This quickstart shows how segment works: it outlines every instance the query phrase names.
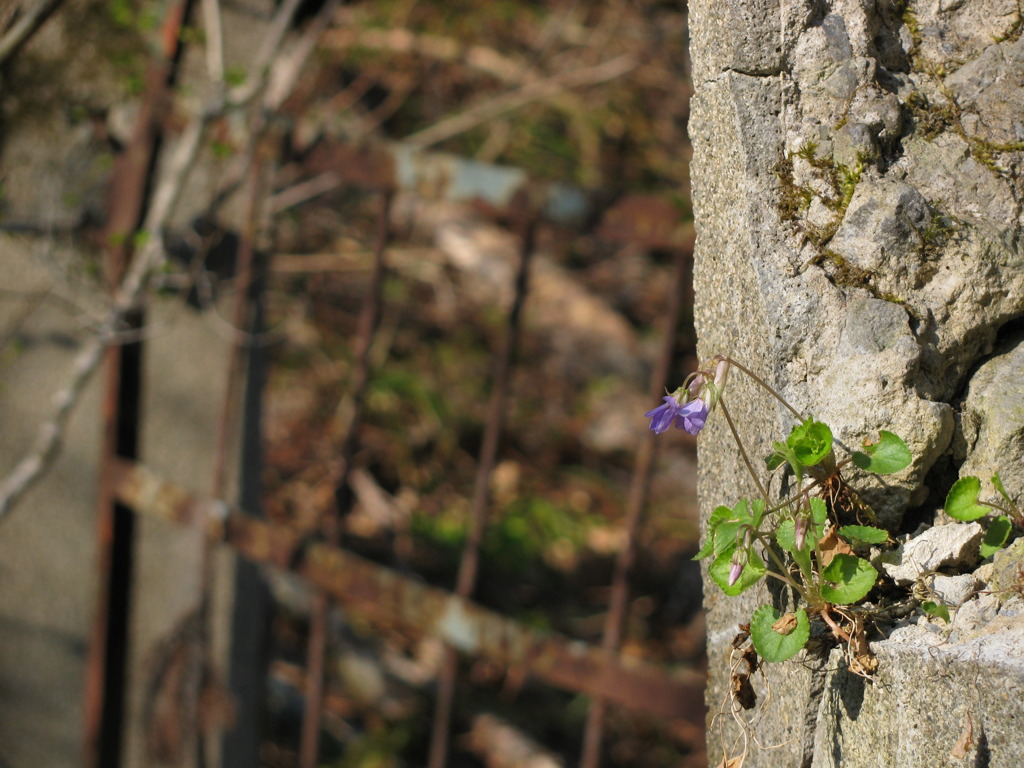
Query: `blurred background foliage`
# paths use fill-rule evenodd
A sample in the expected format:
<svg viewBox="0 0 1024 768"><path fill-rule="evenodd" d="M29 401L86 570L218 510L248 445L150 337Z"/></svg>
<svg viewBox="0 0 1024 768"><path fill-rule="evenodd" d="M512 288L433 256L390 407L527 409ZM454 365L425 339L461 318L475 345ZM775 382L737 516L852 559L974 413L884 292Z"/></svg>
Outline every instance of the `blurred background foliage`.
<svg viewBox="0 0 1024 768"><path fill-rule="evenodd" d="M545 268L534 271L510 387L498 463L490 481L489 518L475 600L527 624L599 644L615 556L624 548L623 513L636 451L646 434L650 371L665 332L677 342L670 388L694 366L695 342L689 296L678 328L663 327L675 255L670 248L610 237L606 214L635 194L667 200L679 229L692 235L686 128L690 92L684 0L354 0L342 5L281 114L274 117L271 199L308 180L307 161L326 140L355 145L388 142L523 170L530 179L579 187L593 204L589 220L574 228L542 222L536 237ZM492 379L492 361L504 332L511 279L504 293L487 283L487 246L480 271L461 269L436 241L434 204L408 194L396 200L380 327L370 352L371 370L350 481L351 509L340 524L343 546L443 588L452 589L464 540ZM281 209L264 228L270 267L265 286L270 367L266 404L265 508L269 518L313 533L335 494L336 457L348 418L357 317L368 287L377 198L357 188L338 187ZM437 669L437 649L430 640L372 628L339 613L335 619L323 762L338 768L424 765L430 725L430 680L413 668ZM124 145L166 4L157 0L83 0L69 3L57 18L70 38L97 49L71 98L60 77L37 65L30 51L9 62L3 116L10 123L60 104L70 123L94 128L96 177L105 176ZM700 667L704 652L699 573L688 558L696 549L695 444L690 435L665 434L641 530L623 653L656 662ZM578 759L586 698L544 687L479 659L462 660L449 766L500 765L482 756L473 732L476 713L494 712L572 765ZM266 768L296 766L300 701L288 671L303 664L308 613L282 599L275 618L270 728L262 755ZM606 766L700 766L700 737L691 727L613 708L607 718ZM204 193L218 188L244 144L231 120L219 119L210 131ZM185 30L193 75L206 42L197 13ZM549 312L558 304L592 334L583 344ZM105 200L90 185L83 193L87 229ZM193 264L173 263L162 276L168 285L193 275ZM322 3L305 0L296 19L297 32L310 24ZM175 95L183 105L201 102L200 88L178 84ZM500 231L505 223L469 209L460 215ZM226 84L244 83L245 67L228 63ZM247 0L222 0L236 12L256 7ZM114 79L116 97L100 86Z"/></svg>
<svg viewBox="0 0 1024 768"><path fill-rule="evenodd" d="M645 434L644 399L671 280L672 253L636 244L610 242L599 234L600 212L632 193L663 196L675 204L681 224L689 218L687 117L689 94L685 5L681 2L634 2L386 0L346 4L287 108L293 119L286 150L296 163L325 136L396 141L524 170L531 178L578 185L600 204L598 213L581 231L543 224L538 247L570 280L625 322L635 336L630 371L607 371L588 358L562 355L549 327L527 323L516 360L498 465L491 479L489 517L476 600L529 624L599 643L615 555L625 543L620 524L635 451ZM472 278L437 256L429 239L412 230L392 249L353 479L354 511L343 521L344 545L450 590L461 554L491 381L491 360L504 328L505 307L488 299ZM278 261L324 252L347 254L344 266L329 271L275 270L270 281L269 326L283 330L283 343L274 346L268 409L267 505L270 516L311 528L310 510L324 509L333 491L331 467L352 369L352 343L372 245L372 214L367 197L337 190L289 211L274 228ZM696 541L693 440L681 433L666 436L639 539L640 554L627 623L625 652L661 663L701 664L700 574L688 561ZM465 732L477 711L497 712L572 763L578 758L585 700L515 679L481 661L464 661L454 732ZM334 734L333 763L337 767L422 765L429 725L430 700L421 693L415 705L390 718L348 702ZM633 712L612 711L605 764L617 766L699 765L692 732ZM629 64L617 76L580 87L558 86L509 110L490 111L497 101L619 58ZM695 341L689 305L676 335L675 379L693 365ZM302 622L281 613L277 635L283 657L301 657ZM286 727L266 749L268 766L294 765L294 735ZM619 402L629 404L615 439L599 441L588 434ZM415 638L364 636L349 643L397 646L414 654ZM450 765L481 765L480 758L457 739ZM437 128L474 113L482 116L449 135Z"/></svg>

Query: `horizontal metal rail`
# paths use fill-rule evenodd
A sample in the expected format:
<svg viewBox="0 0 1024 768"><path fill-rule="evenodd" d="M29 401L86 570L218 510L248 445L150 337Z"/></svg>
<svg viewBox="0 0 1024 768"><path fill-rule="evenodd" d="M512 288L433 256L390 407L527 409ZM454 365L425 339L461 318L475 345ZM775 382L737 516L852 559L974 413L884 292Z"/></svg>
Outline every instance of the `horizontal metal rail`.
<svg viewBox="0 0 1024 768"><path fill-rule="evenodd" d="M535 630L447 591L428 585L341 548L310 541L295 529L254 519L217 500L199 499L144 466L130 461L118 461L112 469L112 485L119 500L139 513L203 529L210 539L227 544L249 559L294 571L308 582L330 594L345 610L379 626L398 627L417 634L437 636L464 653L484 657L511 669L523 670L552 686L597 697L664 718L685 720L703 727L705 718L704 693L705 673L690 669L672 669L615 655L594 646L554 633Z"/></svg>

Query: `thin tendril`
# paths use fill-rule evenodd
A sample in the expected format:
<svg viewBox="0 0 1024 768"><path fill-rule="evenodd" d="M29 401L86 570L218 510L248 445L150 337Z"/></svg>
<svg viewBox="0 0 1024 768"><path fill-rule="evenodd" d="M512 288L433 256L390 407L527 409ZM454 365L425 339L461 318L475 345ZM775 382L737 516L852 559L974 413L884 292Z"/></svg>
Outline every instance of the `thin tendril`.
<svg viewBox="0 0 1024 768"><path fill-rule="evenodd" d="M719 404L738 447L742 458L757 488L767 505L770 503L768 494L755 472L740 438L730 414L725 404L724 400L720 400Z"/></svg>
<svg viewBox="0 0 1024 768"><path fill-rule="evenodd" d="M780 395L775 389L770 386L760 377L754 373L748 368L740 363L729 357L725 357L725 360L731 365L735 366L758 384L769 393L791 412L801 422L805 421L805 417L801 414Z"/></svg>

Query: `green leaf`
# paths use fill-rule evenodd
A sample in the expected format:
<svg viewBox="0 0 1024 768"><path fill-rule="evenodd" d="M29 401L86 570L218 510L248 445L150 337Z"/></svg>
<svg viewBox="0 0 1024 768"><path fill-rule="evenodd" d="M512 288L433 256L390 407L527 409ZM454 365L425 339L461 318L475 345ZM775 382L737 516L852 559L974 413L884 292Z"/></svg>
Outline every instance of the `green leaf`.
<svg viewBox="0 0 1024 768"><path fill-rule="evenodd" d="M815 523L819 525L824 524L828 518L828 513L827 506L823 499L815 497L810 499L810 505L812 513L812 518Z"/></svg>
<svg viewBox="0 0 1024 768"><path fill-rule="evenodd" d="M797 550L795 546L795 523L791 518L782 522L776 531L776 538L779 544L785 551L789 552L805 574L809 575L812 570L808 543L814 541L812 537L816 532L820 532L816 525L813 530L808 532L803 549Z"/></svg>
<svg viewBox="0 0 1024 768"><path fill-rule="evenodd" d="M866 596L873 586L878 575L874 567L864 559L849 554L837 554L821 572L823 584L820 590L821 596L830 603L843 605L856 602Z"/></svg>
<svg viewBox="0 0 1024 768"><path fill-rule="evenodd" d="M782 549L791 553L795 551L795 522L791 519L785 519L779 526L776 531L776 539Z"/></svg>
<svg viewBox="0 0 1024 768"><path fill-rule="evenodd" d="M716 536L714 531L709 531L704 543L700 550L691 558L696 561L702 560L708 557L712 554Z"/></svg>
<svg viewBox="0 0 1024 768"><path fill-rule="evenodd" d="M825 424L809 418L804 422L793 428L787 440L787 445L791 450L796 459L805 466L812 466L817 464L827 456L832 447L833 438L830 428Z"/></svg>
<svg viewBox="0 0 1024 768"><path fill-rule="evenodd" d="M985 533L980 549L981 556L984 558L990 557L1005 546L1013 527L1011 520L1006 515L1001 515L992 521Z"/></svg>
<svg viewBox="0 0 1024 768"><path fill-rule="evenodd" d="M949 516L962 521L972 521L984 516L990 512L991 508L977 503L981 488L980 479L971 475L960 479L951 488L946 499L944 509Z"/></svg>
<svg viewBox="0 0 1024 768"><path fill-rule="evenodd" d="M753 517L748 508L748 501L744 498L739 500L733 509L733 519L749 523L753 521Z"/></svg>
<svg viewBox="0 0 1024 768"><path fill-rule="evenodd" d="M926 601L921 604L922 609L926 614L943 619L947 624L950 623L950 615L947 607L943 604L930 601Z"/></svg>
<svg viewBox="0 0 1024 768"><path fill-rule="evenodd" d="M853 452L853 462L863 470L879 474L889 474L897 472L908 466L912 460L912 454L903 440L893 433L880 429L878 442L869 443L866 439L863 444L863 452Z"/></svg>
<svg viewBox="0 0 1024 768"><path fill-rule="evenodd" d="M732 556L737 547L733 546L721 552L709 568L709 574L727 596L736 596L752 586L763 577L767 569L761 557L752 548L749 552L746 564L738 580L730 587L728 583Z"/></svg>
<svg viewBox="0 0 1024 768"><path fill-rule="evenodd" d="M709 517L707 524L707 534L704 545L701 549L693 558L693 560L701 560L713 554L716 540L718 533L718 529L722 522L731 518L733 513L731 509L725 506L718 506Z"/></svg>
<svg viewBox="0 0 1024 768"><path fill-rule="evenodd" d="M781 453L776 452L766 457L765 461L768 471L773 471L786 462L786 458Z"/></svg>
<svg viewBox="0 0 1024 768"><path fill-rule="evenodd" d="M806 645L810 632L810 624L804 609L797 609L787 624L791 624L795 618L795 626L786 633L778 632L773 628L784 616L771 605L763 605L755 611L750 621L750 637L756 651L767 662L781 662L791 658Z"/></svg>
<svg viewBox="0 0 1024 768"><path fill-rule="evenodd" d="M999 475L997 472L992 475L991 481L993 485L1006 502L1011 506L1015 506L1013 501L1007 493Z"/></svg>
<svg viewBox="0 0 1024 768"><path fill-rule="evenodd" d="M888 532L882 529L870 526L850 525L841 527L838 531L838 534L847 539L872 544L879 544L888 540Z"/></svg>
<svg viewBox="0 0 1024 768"><path fill-rule="evenodd" d="M726 549L731 549L737 547L740 529L746 527L746 524L739 521L731 520L719 525L716 531L715 541L713 547L713 552L716 556Z"/></svg>
<svg viewBox="0 0 1024 768"><path fill-rule="evenodd" d="M765 504L763 499L756 499L751 502L751 524L755 529L758 528L765 512Z"/></svg>

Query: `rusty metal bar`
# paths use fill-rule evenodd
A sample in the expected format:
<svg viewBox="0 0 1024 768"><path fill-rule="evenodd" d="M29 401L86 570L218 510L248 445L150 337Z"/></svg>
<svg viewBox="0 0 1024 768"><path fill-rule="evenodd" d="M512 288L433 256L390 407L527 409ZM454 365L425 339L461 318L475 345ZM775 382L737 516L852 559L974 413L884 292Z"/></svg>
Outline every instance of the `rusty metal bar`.
<svg viewBox="0 0 1024 768"><path fill-rule="evenodd" d="M389 221L392 193L387 189L381 193L376 226L373 265L369 286L360 310L355 341L355 360L350 392L352 411L339 450L335 481L334 508L323 516L321 523L326 543L337 545L340 539L341 516L347 512L350 504L347 484L356 443L364 396L369 377L369 354L380 316L380 297L385 268L384 255L390 239ZM299 768L314 768L317 764L327 642L329 601L326 593L321 590L315 595L312 608L307 649L307 675L304 711L300 739Z"/></svg>
<svg viewBox="0 0 1024 768"><path fill-rule="evenodd" d="M326 593L350 612L379 627L401 628L413 635L435 635L464 653L484 657L507 667L524 670L550 685L596 697L601 697L625 707L646 711L660 718L682 719L703 728L705 712L703 696L705 674L691 669L672 669L637 660L628 660L556 633L535 630L447 591L428 585L338 547L309 542L293 529L265 522L230 508L221 501L199 499L140 464L122 460L112 466L111 482L118 499L139 513L203 529L208 537L231 546L250 560L292 570Z"/></svg>
<svg viewBox="0 0 1024 768"><path fill-rule="evenodd" d="M141 383L142 342L125 345L112 345L105 351L106 385L103 403L102 430L96 524L98 591L86 664L83 716L83 762L86 768L118 768L121 760L132 562L133 518L128 510L116 503L111 478L111 466L119 457L136 458L138 451L138 430ZM161 31L162 49L150 62L147 72L147 87L130 143L115 165L108 204L109 218L105 231L108 253L106 278L111 291L116 292L132 258L132 238L144 219L149 183L160 140L160 125L167 102L166 95L174 80L180 49L180 34L191 0L179 0L168 12ZM133 328L141 327L143 316L141 310L125 314L124 323Z"/></svg>
<svg viewBox="0 0 1024 768"><path fill-rule="evenodd" d="M601 648L609 654L617 653L621 645L630 592L629 582L636 559L636 535L643 518L656 451L654 433L646 432L640 443L632 474L626 509L626 545L619 551L614 568L609 607L604 625ZM675 335L681 312L683 294L692 260L692 248L678 249L675 254L674 275L666 307L661 351L652 373L650 389L653 401L658 399L669 373L675 346ZM600 765L603 725L607 702L604 697L596 697L591 701L584 729L580 768L596 768Z"/></svg>
<svg viewBox="0 0 1024 768"><path fill-rule="evenodd" d="M529 281L529 268L533 252L537 219L521 202L519 214L520 242L519 266L515 282L515 294L507 318L502 344L496 356L493 384L472 499L468 534L460 562L455 591L459 598L469 598L475 588L479 567L480 547L486 525L490 478L495 464L501 432L513 357L518 341L522 309L526 298ZM450 645L446 649L438 684L428 764L428 768L444 768L447 758L450 724L454 698L458 661L456 648Z"/></svg>

